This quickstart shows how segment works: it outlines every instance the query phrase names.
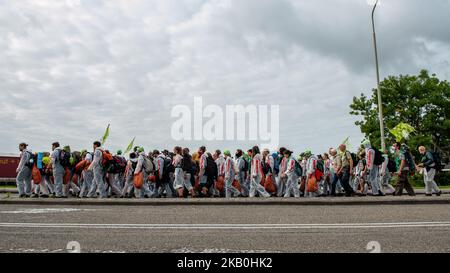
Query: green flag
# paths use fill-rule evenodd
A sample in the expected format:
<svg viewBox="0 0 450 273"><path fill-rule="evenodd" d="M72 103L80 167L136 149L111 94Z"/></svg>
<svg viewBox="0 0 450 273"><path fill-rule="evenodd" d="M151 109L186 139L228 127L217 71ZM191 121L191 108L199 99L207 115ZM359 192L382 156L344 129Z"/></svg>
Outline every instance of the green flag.
<svg viewBox="0 0 450 273"><path fill-rule="evenodd" d="M109 135L110 128L110 124L108 124L108 125L102 139L102 144L103 146L106 141Z"/></svg>
<svg viewBox="0 0 450 273"><path fill-rule="evenodd" d="M134 137L126 149L124 153L124 155L129 153L132 149L134 145L135 137Z"/></svg>
<svg viewBox="0 0 450 273"><path fill-rule="evenodd" d="M415 132L415 129L410 125L406 123L400 122L397 126L390 130L390 133L395 137L398 142L402 141L402 139L408 140L411 133Z"/></svg>
<svg viewBox="0 0 450 273"><path fill-rule="evenodd" d="M347 150L351 150L349 138L348 136L342 143L342 144L346 145Z"/></svg>

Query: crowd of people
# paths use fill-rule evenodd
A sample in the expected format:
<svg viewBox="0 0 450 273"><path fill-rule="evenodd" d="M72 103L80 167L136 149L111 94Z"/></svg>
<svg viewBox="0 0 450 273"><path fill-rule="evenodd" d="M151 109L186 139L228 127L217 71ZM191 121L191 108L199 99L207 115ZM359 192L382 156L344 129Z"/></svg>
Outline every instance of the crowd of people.
<svg viewBox="0 0 450 273"><path fill-rule="evenodd" d="M256 146L246 151L238 149L233 155L229 150L208 152L204 145L192 154L188 148L176 147L171 152L167 150L146 152L143 147L135 147L126 157L120 150L113 154L96 141L92 151L71 151L69 146L61 147L58 142L52 143L52 153L33 153L24 142L19 145L20 161L17 171L17 186L20 198L66 198L70 197L83 198L157 198L190 197L223 197L227 198L246 197L286 197L355 196L383 196L387 194L402 195L405 188L408 195L415 196L415 191L407 179L414 170L423 173L427 196L440 195L441 191L435 182L434 177L441 167L439 155L421 146L418 150L423 157L417 165L406 143L394 143L390 152L386 151L382 152L372 146L369 141L364 141L356 154L347 151L346 145L342 144L337 148L330 148L327 153L315 155L307 151L295 157L289 149L281 148L277 151L261 150ZM395 188L390 184L393 176L398 176Z"/></svg>

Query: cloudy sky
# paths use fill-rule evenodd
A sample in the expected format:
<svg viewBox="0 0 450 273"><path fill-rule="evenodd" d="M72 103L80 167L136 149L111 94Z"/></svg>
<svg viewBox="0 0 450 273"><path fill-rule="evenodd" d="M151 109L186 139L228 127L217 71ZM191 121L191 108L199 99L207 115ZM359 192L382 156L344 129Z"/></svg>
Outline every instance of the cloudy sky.
<svg viewBox="0 0 450 273"><path fill-rule="evenodd" d="M322 152L349 136L354 147L363 137L349 114L349 105L353 96L363 93L369 94L375 83L370 15L371 9L366 0L91 0L0 0L0 152L17 152L17 144L25 140L34 151L48 150L50 143L57 140L76 149L91 147L91 143L102 136L107 124L111 122L111 135L106 144L109 149L124 149L135 135L136 143L149 149L171 147L177 143L171 136L171 126L177 119L170 116L174 105L185 104L192 108L195 96L202 97L204 104L231 105L280 105L280 142L297 153L305 149ZM383 0L376 15L382 77L393 74L417 74L422 67L438 74L441 79L450 79L450 31L450 0ZM258 142L219 142L204 142L208 149L246 147ZM191 141L178 143L196 149L202 142Z"/></svg>

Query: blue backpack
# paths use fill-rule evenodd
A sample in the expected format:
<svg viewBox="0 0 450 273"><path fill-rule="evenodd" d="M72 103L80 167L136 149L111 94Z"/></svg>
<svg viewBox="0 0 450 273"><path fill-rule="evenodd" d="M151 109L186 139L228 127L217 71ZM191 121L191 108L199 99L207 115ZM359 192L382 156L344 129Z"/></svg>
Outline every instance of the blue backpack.
<svg viewBox="0 0 450 273"><path fill-rule="evenodd" d="M274 173L276 176L279 172L279 166L281 162L282 159L283 158L278 156L278 153L273 153L272 156L274 160Z"/></svg>

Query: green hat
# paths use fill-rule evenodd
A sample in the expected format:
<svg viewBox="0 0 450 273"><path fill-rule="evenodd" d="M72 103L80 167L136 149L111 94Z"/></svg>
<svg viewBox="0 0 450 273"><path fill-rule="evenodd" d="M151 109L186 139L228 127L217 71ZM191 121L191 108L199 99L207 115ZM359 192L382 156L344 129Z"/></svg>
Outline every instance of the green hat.
<svg viewBox="0 0 450 273"><path fill-rule="evenodd" d="M117 153L117 155L122 155L122 150L118 150Z"/></svg>
<svg viewBox="0 0 450 273"><path fill-rule="evenodd" d="M224 150L223 153L224 155L231 156L231 154L229 150Z"/></svg>
<svg viewBox="0 0 450 273"><path fill-rule="evenodd" d="M144 148L143 147L139 147L137 150L138 153L140 153L144 152Z"/></svg>

